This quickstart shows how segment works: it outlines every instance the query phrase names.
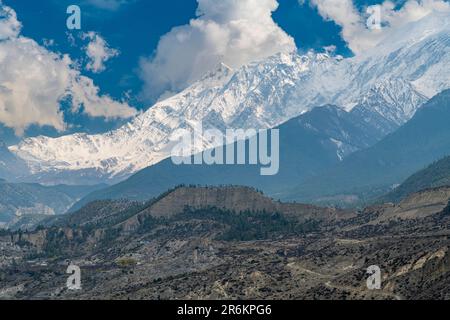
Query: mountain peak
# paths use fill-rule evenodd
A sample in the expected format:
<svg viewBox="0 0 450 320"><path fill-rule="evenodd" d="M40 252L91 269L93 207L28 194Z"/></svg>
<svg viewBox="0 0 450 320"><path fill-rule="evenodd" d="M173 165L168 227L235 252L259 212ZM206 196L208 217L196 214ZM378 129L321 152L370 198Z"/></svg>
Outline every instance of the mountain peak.
<svg viewBox="0 0 450 320"><path fill-rule="evenodd" d="M229 67L229 66L222 62L219 62L215 67L205 74L203 76L199 82L214 81L221 81L230 77L233 73L233 68Z"/></svg>

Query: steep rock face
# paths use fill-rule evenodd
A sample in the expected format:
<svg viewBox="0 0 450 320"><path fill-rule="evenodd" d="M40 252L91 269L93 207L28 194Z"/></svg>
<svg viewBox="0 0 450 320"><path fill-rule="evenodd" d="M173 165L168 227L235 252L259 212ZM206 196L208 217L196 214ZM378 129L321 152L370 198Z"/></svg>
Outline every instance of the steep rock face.
<svg viewBox="0 0 450 320"><path fill-rule="evenodd" d="M115 131L97 135L77 134L54 139L42 137L28 139L9 149L28 163L34 178L45 183L68 177L64 172L72 172L71 179L102 179L115 181L120 180L139 170L152 165L168 157L173 145L170 140L171 134L178 129L191 129L201 122L205 128L267 128L274 127L317 106L328 104L333 104L349 110L359 104L365 105L367 122L379 117L390 122L386 129L388 131L408 120L424 100L450 86L450 81L446 75L450 62L449 29L448 14L435 13L398 31L376 48L365 55L347 59L320 54L309 53L305 55L291 54L279 54L263 61L259 61L234 71L222 65L199 81L179 94L158 103L129 123ZM211 147L211 141L198 141L196 153Z"/></svg>
<svg viewBox="0 0 450 320"><path fill-rule="evenodd" d="M148 213L156 217L172 215L182 212L186 206L194 209L198 209L212 207L237 212L242 212L246 211L255 212L260 212L265 211L270 212L297 213L318 208L313 206L297 204L284 204L276 202L263 194L250 188L242 187L227 187L221 188L209 187L189 188L183 187L176 190L154 204L148 209Z"/></svg>

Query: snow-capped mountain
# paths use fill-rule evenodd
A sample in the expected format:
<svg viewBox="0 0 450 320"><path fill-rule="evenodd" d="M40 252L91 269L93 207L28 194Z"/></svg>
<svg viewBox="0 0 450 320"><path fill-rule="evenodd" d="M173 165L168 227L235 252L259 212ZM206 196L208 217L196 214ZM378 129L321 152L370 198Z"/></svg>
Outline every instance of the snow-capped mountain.
<svg viewBox="0 0 450 320"><path fill-rule="evenodd" d="M337 62L326 55L311 54L305 56L280 54L264 61L246 66L236 72L222 65L182 92L151 107L148 111L117 130L99 135L75 134L54 139L42 136L25 140L20 144L9 149L28 163L33 174L39 177L39 182L45 182L46 176L52 175L50 180L54 180L54 174L66 171L77 171L85 178L97 175L113 179L120 179L130 174L160 161L170 156L173 143L169 140L171 133L180 128L193 129L200 120L205 128L212 127L220 129L229 128L269 128L277 125L292 117L284 111L285 99L303 74L310 72L316 65L324 63L329 64ZM199 151L212 146L205 140L202 145ZM302 108L299 113L308 109Z"/></svg>
<svg viewBox="0 0 450 320"><path fill-rule="evenodd" d="M418 107L427 101L427 97L417 91L411 83L403 79L387 79L378 83L370 89L363 95L359 99L359 103L350 112L361 119L368 125L377 129L381 134L386 135L392 132L402 125L414 115Z"/></svg>
<svg viewBox="0 0 450 320"><path fill-rule="evenodd" d="M433 13L393 34L375 49L363 55L348 59L310 52L302 56L296 53L275 55L265 60L252 63L235 71L222 64L190 87L175 96L159 102L124 126L108 133L95 135L77 134L56 138L40 137L26 139L18 145L10 147L11 151L28 163L35 180L46 183L68 182L68 176L76 183L96 182L100 179L120 180L139 170L159 162L169 156L173 145L169 138L176 129L190 129L201 121L204 128L269 128L274 127L317 106L331 104L339 106L349 111L358 106L361 114L368 122L386 120L386 132L391 131L410 119L421 104L435 94L450 86L449 68L450 64L450 17L448 13ZM208 141L201 141L200 150L211 147Z"/></svg>

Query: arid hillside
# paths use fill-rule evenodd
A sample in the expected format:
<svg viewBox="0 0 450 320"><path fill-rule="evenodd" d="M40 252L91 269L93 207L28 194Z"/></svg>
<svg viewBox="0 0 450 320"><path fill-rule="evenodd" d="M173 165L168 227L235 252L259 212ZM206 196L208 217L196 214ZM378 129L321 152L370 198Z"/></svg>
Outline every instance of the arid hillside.
<svg viewBox="0 0 450 320"><path fill-rule="evenodd" d="M449 299L450 279L450 189L446 187L426 190L409 196L399 204L384 204L355 212L297 204L285 204L271 200L253 189L237 187L211 188L201 187L179 187L145 204L126 201L101 201L92 203L75 213L46 221L46 225L29 232L1 232L0 237L0 298L7 299L275 299ZM66 287L67 276L66 269L70 263L81 268L82 289L73 291ZM377 290L367 288L367 268L376 265L381 271L381 288Z"/></svg>

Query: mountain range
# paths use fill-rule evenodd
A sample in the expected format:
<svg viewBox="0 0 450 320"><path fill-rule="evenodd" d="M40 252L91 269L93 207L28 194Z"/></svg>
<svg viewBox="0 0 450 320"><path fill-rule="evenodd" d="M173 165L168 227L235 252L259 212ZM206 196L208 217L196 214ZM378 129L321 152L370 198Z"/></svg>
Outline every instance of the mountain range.
<svg viewBox="0 0 450 320"><path fill-rule="evenodd" d="M447 122L450 116L450 89L433 98L422 106L411 120L397 130L386 135L386 128L390 122L366 122L368 113L364 106L358 106L348 112L333 106L319 107L287 122L279 127L280 133L280 172L274 176L260 176L258 167L250 165L231 166L215 165L175 165L170 158L143 170L123 182L95 192L82 199L74 208L79 208L92 200L105 199L122 199L145 200L156 196L165 190L182 184L191 185L243 185L255 187L276 198L290 200L330 204L351 205L372 200L389 191L413 173L429 163L450 153L450 128Z"/></svg>
<svg viewBox="0 0 450 320"><path fill-rule="evenodd" d="M278 127L280 135L280 168L278 174L271 176L260 176L259 166L249 165L230 166L220 165L176 165L170 158L140 171L124 181L110 187L100 190L89 195L78 203L75 208L79 208L90 201L101 199L129 199L143 201L156 196L168 189L184 184L219 186L224 185L243 185L255 187L275 197L279 196L279 192L289 186L293 187L301 181L339 163L346 157L355 151L367 148L379 141L396 127L393 123L366 108L366 104L356 107L349 112L332 105L313 109L296 118L290 120ZM247 155L249 146L247 140L246 147ZM234 146L235 151L237 147L237 141Z"/></svg>
<svg viewBox="0 0 450 320"><path fill-rule="evenodd" d="M92 201L110 199L125 199L141 202L156 197L166 190L181 185L242 185L256 188L277 199L335 205L354 206L372 201L395 188L416 171L449 154L449 131L446 121L449 115L449 95L450 79L447 72L450 61L450 30L448 13L433 13L421 20L410 24L392 34L374 49L349 59L322 53L281 53L234 70L224 64L220 64L187 89L156 104L120 128L103 134L92 135L81 133L54 138L44 136L28 138L13 146L0 145L0 178L6 179L2 215L4 224L31 217L21 212L62 214L70 205L73 212ZM200 123L204 129L262 129L275 128L280 130L280 170L276 176L261 176L257 166L247 165L228 166L218 165L175 165L169 157L175 143L172 138L178 129L194 130ZM201 136L193 153L203 153L217 145ZM73 196L61 194L58 188L62 185L80 186L85 192ZM109 184L103 188L97 187L102 181ZM53 201L47 192L55 192Z"/></svg>
<svg viewBox="0 0 450 320"><path fill-rule="evenodd" d="M90 135L81 133L57 138L39 137L27 139L9 149L27 164L31 173L27 180L49 184L65 183L76 184L106 182L111 183L121 181L140 170L155 164L169 157L173 144L170 140L171 134L178 129L191 129L200 122L205 129L248 128L264 129L275 127L318 106L333 104L347 111L363 104L368 112L367 121L385 119L386 133L408 121L424 101L450 86L450 81L444 72L450 63L449 28L448 13L433 13L419 21L405 26L389 36L386 40L368 53L350 58L310 52L304 55L296 53L276 55L265 60L252 63L234 71L222 64L184 91L158 103L121 128L104 134ZM213 147L210 141L198 141L196 153Z"/></svg>
<svg viewBox="0 0 450 320"><path fill-rule="evenodd" d="M360 200L379 196L400 184L409 176L434 161L450 154L450 127L447 122L450 117L450 90L445 90L426 103L409 122L370 148L353 153L336 166L329 168L324 172L308 179L288 192L286 199L318 202L324 202L338 198L349 197Z"/></svg>

